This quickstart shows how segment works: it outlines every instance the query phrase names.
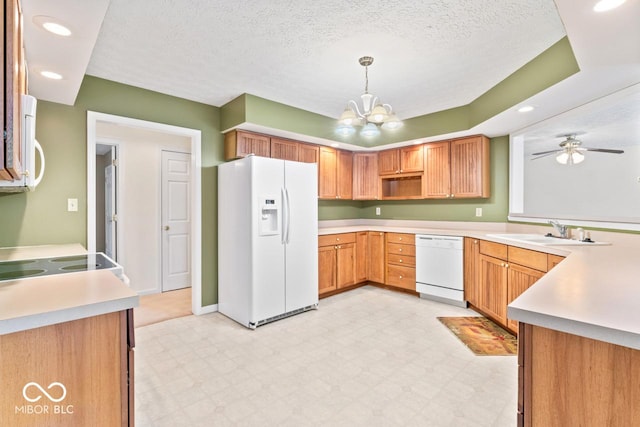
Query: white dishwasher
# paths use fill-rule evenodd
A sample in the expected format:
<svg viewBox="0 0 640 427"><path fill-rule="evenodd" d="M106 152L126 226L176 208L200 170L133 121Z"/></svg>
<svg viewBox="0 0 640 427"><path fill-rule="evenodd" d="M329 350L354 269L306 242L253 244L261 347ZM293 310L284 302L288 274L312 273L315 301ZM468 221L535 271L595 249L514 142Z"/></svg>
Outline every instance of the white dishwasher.
<svg viewBox="0 0 640 427"><path fill-rule="evenodd" d="M421 297L459 306L466 307L467 303L464 298L463 266L463 238L454 236L424 235L416 235L416 291L420 293Z"/></svg>

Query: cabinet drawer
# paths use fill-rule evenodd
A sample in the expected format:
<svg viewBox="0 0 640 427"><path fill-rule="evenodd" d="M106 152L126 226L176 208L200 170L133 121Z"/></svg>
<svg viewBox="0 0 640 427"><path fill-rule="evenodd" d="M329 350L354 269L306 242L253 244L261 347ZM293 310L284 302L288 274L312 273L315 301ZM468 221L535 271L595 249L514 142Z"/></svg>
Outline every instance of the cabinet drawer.
<svg viewBox="0 0 640 427"><path fill-rule="evenodd" d="M413 256L404 255L396 254L388 254L387 262L390 264L403 265L413 267L415 267L415 257Z"/></svg>
<svg viewBox="0 0 640 427"><path fill-rule="evenodd" d="M387 242L392 243L398 243L415 245L415 235L411 234L395 233L387 233Z"/></svg>
<svg viewBox="0 0 640 427"><path fill-rule="evenodd" d="M508 245L482 240L480 240L480 253L485 255L504 260L507 260L508 252Z"/></svg>
<svg viewBox="0 0 640 427"><path fill-rule="evenodd" d="M392 243L387 243L387 254L397 254L402 255L415 256L415 246L413 245L402 244Z"/></svg>
<svg viewBox="0 0 640 427"><path fill-rule="evenodd" d="M387 267L387 285L395 286L415 291L416 282L415 279L415 268L411 267L388 264Z"/></svg>
<svg viewBox="0 0 640 427"><path fill-rule="evenodd" d="M356 243L356 233L342 233L340 234L336 234L324 235L318 236L318 247L327 246L341 244L352 243Z"/></svg>
<svg viewBox="0 0 640 427"><path fill-rule="evenodd" d="M547 254L540 252L512 246L508 246L508 261L514 263L545 272L548 270Z"/></svg>

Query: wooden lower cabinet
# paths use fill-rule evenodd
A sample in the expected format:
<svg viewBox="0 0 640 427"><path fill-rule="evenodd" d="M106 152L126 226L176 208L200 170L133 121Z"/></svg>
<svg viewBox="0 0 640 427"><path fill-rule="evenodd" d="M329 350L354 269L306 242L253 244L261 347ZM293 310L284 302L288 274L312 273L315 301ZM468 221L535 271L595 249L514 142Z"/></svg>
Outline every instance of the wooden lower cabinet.
<svg viewBox="0 0 640 427"><path fill-rule="evenodd" d="M382 284L385 282L385 232L374 232L370 231L368 234L368 253L369 257L368 270L368 280L374 282Z"/></svg>
<svg viewBox="0 0 640 427"><path fill-rule="evenodd" d="M356 284L368 280L368 260L369 256L368 249L368 231L356 232L356 243L355 266L355 277Z"/></svg>
<svg viewBox="0 0 640 427"><path fill-rule="evenodd" d="M415 265L415 235L411 234L397 233L386 233L386 284L392 286L408 290L415 291L416 282Z"/></svg>
<svg viewBox="0 0 640 427"><path fill-rule="evenodd" d="M509 304L542 277L546 273L534 269L522 266L517 264L509 263L508 268L508 278L507 301L507 305ZM518 332L518 321L511 319L507 319L507 326L514 332Z"/></svg>
<svg viewBox="0 0 640 427"><path fill-rule="evenodd" d="M630 348L532 325L521 323L520 327L518 357L518 426L534 427L561 426L640 426L640 350Z"/></svg>
<svg viewBox="0 0 640 427"><path fill-rule="evenodd" d="M319 280L318 285L320 295L356 284L356 233L343 233L341 234L319 236L319 256L318 260Z"/></svg>
<svg viewBox="0 0 640 427"><path fill-rule="evenodd" d="M13 333L0 336L0 381L2 388L0 395L0 426L85 426L94 425L125 426L134 424L133 386L134 382L133 359L134 350L132 310L125 310ZM43 396L42 390L46 390L55 400ZM31 399L42 398L37 400L26 400L25 395Z"/></svg>
<svg viewBox="0 0 640 427"><path fill-rule="evenodd" d="M501 325L515 333L518 333L518 322L507 318L507 306L543 276L547 272L551 256L556 263L565 258L528 249L477 239L465 238L465 296L470 304Z"/></svg>
<svg viewBox="0 0 640 427"><path fill-rule="evenodd" d="M507 282L508 278L507 271L507 263L503 260L482 254L479 255L479 286L477 290L478 303L477 307L495 320L504 325L506 324L507 298Z"/></svg>
<svg viewBox="0 0 640 427"><path fill-rule="evenodd" d="M464 290L465 300L476 307L478 304L477 288L476 283L478 279L479 247L479 240L474 238L465 237L464 240Z"/></svg>

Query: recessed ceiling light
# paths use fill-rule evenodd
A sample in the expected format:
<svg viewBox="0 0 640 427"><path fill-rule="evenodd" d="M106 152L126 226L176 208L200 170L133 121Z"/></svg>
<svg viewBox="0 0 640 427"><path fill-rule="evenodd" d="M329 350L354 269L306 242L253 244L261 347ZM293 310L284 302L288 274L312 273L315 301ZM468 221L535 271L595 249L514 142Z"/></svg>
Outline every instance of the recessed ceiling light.
<svg viewBox="0 0 640 427"><path fill-rule="evenodd" d="M50 71L45 70L40 72L40 74L44 77L55 80L60 80L64 77L61 74Z"/></svg>
<svg viewBox="0 0 640 427"><path fill-rule="evenodd" d="M603 12L611 10L616 8L623 4L626 0L599 0L595 5L593 9L596 12Z"/></svg>
<svg viewBox="0 0 640 427"><path fill-rule="evenodd" d="M40 26L49 32L57 35L66 37L71 35L72 33L70 29L64 25L60 23L57 19L47 16L42 15L38 15L33 18L33 22L39 26Z"/></svg>
<svg viewBox="0 0 640 427"><path fill-rule="evenodd" d="M534 107L530 105L526 105L521 107L516 110L521 113L524 113L529 112L534 110Z"/></svg>

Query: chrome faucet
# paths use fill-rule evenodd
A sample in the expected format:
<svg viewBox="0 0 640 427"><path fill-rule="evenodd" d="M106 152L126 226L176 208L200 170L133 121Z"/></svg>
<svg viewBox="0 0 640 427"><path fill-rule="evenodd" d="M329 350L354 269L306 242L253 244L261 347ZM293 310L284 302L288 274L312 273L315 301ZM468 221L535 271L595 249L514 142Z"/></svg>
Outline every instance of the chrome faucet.
<svg viewBox="0 0 640 427"><path fill-rule="evenodd" d="M548 224L551 224L560 235L561 238L568 238L569 236L569 230L567 225L560 224L559 222L554 220L550 220Z"/></svg>

